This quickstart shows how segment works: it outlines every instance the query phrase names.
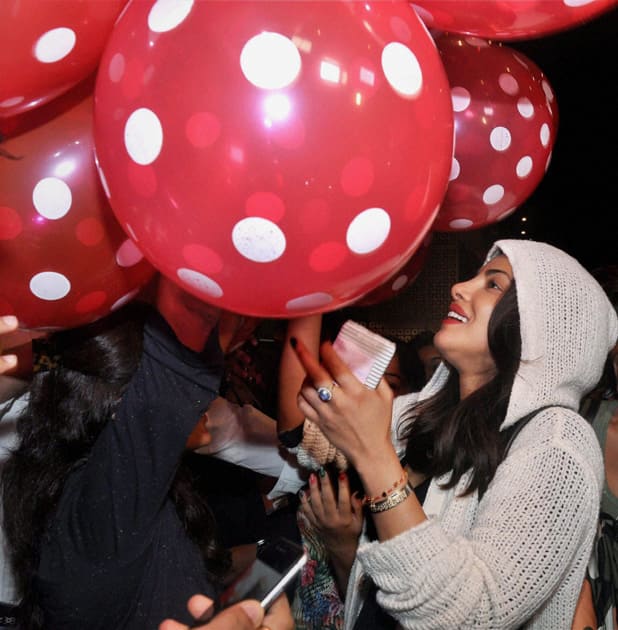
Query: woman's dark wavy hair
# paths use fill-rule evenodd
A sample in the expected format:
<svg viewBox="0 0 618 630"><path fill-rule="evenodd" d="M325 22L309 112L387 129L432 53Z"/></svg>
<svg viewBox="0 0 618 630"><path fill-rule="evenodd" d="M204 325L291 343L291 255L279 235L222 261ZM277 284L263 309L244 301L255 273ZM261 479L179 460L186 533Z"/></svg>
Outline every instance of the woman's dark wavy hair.
<svg viewBox="0 0 618 630"><path fill-rule="evenodd" d="M108 317L87 326L53 334L46 345L58 357L57 365L48 370L34 373L30 389L29 402L17 421L18 443L4 467L2 476L3 524L18 590L22 594L19 628L37 630L44 627L43 612L39 604L34 581L40 557L41 541L70 474L85 462L100 432L111 418L121 397L137 367L142 353L143 329L149 306L132 303ZM222 575L229 567L229 556L218 543L214 518L203 497L196 493L191 484L191 478L181 463L169 493L188 535L200 546L207 571L214 576Z"/></svg>
<svg viewBox="0 0 618 630"><path fill-rule="evenodd" d="M513 281L495 307L488 324L488 342L490 351L496 365L496 375L486 384L461 401L459 397L459 377L457 371L449 366L450 372L444 387L432 397L415 405L410 411L403 432L407 440L406 460L412 469L434 477L452 472L444 488L453 488L467 470L472 470L471 479L463 495L478 491L482 496L491 481L501 460L511 431L500 431L500 427L505 418L510 394L521 356L521 336L516 287Z"/></svg>

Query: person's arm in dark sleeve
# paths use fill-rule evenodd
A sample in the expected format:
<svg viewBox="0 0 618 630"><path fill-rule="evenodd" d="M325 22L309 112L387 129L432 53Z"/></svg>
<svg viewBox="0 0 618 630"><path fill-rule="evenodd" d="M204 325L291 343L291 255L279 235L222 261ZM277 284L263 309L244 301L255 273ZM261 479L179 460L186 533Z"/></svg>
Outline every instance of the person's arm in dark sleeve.
<svg viewBox="0 0 618 630"><path fill-rule="evenodd" d="M169 326L161 316L154 312L144 328L144 346L140 364L121 401L114 417L104 429L94 447L87 463L79 474L72 517L86 546L113 552L124 545L133 545L140 540L163 506L190 433L217 394L223 367L223 360L215 330L200 353L195 352L180 343Z"/></svg>

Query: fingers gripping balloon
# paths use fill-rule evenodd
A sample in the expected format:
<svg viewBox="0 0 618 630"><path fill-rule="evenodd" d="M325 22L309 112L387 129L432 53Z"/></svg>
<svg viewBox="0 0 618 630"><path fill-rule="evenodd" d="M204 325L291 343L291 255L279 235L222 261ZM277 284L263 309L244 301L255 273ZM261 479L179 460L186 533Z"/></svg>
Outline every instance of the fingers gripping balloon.
<svg viewBox="0 0 618 630"><path fill-rule="evenodd" d="M453 126L448 84L435 44L420 21L404 2L324 2L285 1L175 2L132 2L116 24L100 66L96 87L95 140L100 171L115 214L146 256L161 272L200 298L228 310L258 317L286 317L334 309L353 301L388 278L419 247L432 222L445 191L452 154Z"/></svg>

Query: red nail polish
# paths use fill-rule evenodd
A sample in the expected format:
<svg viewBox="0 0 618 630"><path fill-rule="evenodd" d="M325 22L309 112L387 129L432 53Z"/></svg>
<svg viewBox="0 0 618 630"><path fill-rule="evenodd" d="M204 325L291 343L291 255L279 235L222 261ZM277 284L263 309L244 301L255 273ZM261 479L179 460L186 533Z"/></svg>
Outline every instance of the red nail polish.
<svg viewBox="0 0 618 630"><path fill-rule="evenodd" d="M344 481L347 479L347 475L346 475L345 471L341 471L339 474L339 479L340 481Z"/></svg>
<svg viewBox="0 0 618 630"><path fill-rule="evenodd" d="M317 481L317 477L315 473L311 473L309 477L309 481L310 485L316 485Z"/></svg>

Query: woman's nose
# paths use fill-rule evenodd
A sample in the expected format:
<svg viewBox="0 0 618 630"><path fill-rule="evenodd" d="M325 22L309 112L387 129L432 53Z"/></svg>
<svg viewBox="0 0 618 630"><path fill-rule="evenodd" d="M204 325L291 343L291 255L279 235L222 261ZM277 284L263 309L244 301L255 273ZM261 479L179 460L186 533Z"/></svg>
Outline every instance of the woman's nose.
<svg viewBox="0 0 618 630"><path fill-rule="evenodd" d="M464 299L465 289L464 283L455 283L451 288L451 297L453 301Z"/></svg>

